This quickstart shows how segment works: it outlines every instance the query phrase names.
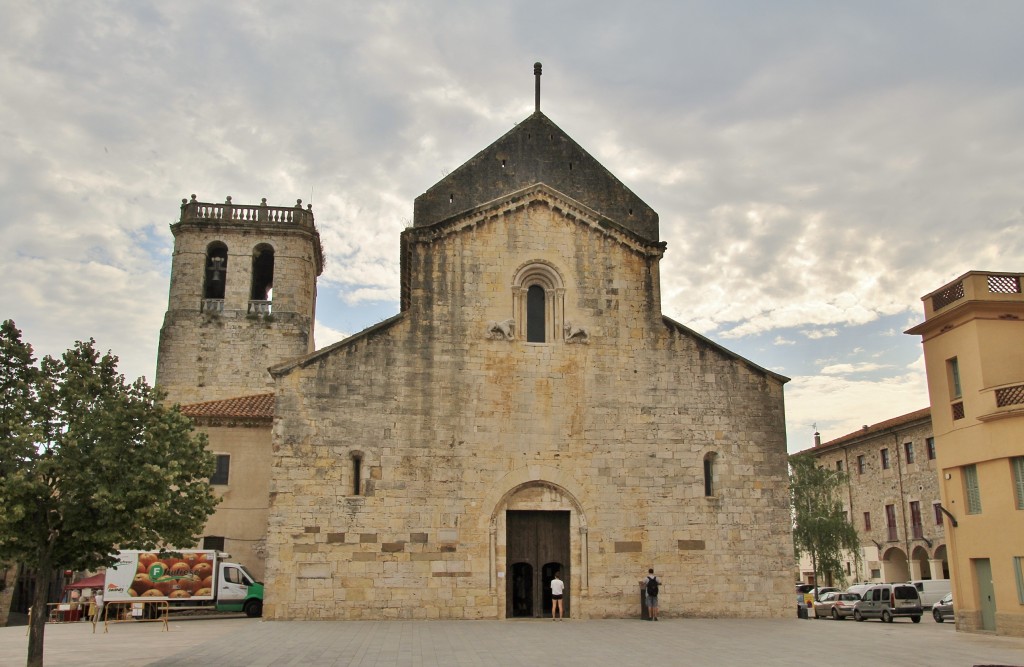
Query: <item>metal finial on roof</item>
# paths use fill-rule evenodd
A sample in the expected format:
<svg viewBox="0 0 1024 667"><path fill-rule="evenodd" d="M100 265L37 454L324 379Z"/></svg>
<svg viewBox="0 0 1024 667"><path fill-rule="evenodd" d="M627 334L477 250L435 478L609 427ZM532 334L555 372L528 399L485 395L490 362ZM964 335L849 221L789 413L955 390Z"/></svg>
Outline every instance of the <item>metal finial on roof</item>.
<svg viewBox="0 0 1024 667"><path fill-rule="evenodd" d="M542 72L542 65L539 61L534 64L535 86L535 111L540 112L540 79Z"/></svg>

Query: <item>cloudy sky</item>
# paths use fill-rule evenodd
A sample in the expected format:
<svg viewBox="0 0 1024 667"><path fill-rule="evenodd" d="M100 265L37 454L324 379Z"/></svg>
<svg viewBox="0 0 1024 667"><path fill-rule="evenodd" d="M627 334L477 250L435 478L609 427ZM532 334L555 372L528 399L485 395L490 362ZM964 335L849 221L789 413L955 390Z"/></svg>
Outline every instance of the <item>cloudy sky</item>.
<svg viewBox="0 0 1024 667"><path fill-rule="evenodd" d="M763 366L791 377L786 396L790 451L808 447L815 423L825 440L928 405L919 340L901 333L923 318L920 297L968 270L1024 271L1024 3L1019 2L611 1L209 2L64 2L0 0L0 318L13 318L39 354L58 354L78 339L90 338L119 355L125 375L153 377L158 333L167 302L171 234L181 199L195 193L201 201L290 205L311 202L329 261L319 286L317 345L323 346L398 312L398 234L411 223L414 198L533 112L533 62L544 62L542 110L661 215L663 312Z"/></svg>

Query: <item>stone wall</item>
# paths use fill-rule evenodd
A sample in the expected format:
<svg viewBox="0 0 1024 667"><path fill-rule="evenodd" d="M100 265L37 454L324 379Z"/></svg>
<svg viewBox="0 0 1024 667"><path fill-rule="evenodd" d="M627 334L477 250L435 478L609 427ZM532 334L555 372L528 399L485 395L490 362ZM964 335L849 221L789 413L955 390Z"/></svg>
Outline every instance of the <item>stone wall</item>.
<svg viewBox="0 0 1024 667"><path fill-rule="evenodd" d="M279 367L269 530L265 618L503 618L506 612L505 513L506 509L559 509L571 512L569 606L575 617L618 617L638 615L639 581L651 566L663 577L662 612L665 616L791 617L792 613L792 557L781 379L752 365L659 315L657 272L662 247L612 233L552 193L538 192L530 199L483 211L448 227L406 231L411 304L399 318L297 363ZM514 275L534 262L549 267L563 283L548 296L565 304L548 315L585 333L569 343L562 334L542 344L496 334L489 325L511 319L515 310ZM704 496L704 458L714 454L714 495ZM355 494L355 458L363 481Z"/></svg>

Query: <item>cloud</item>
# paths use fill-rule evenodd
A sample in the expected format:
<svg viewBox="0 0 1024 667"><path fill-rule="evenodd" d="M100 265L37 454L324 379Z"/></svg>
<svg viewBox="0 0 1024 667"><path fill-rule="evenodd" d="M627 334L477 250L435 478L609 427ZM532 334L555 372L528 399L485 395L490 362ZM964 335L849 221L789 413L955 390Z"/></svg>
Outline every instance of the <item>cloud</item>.
<svg viewBox="0 0 1024 667"><path fill-rule="evenodd" d="M413 199L533 111L533 61L544 61L542 110L659 213L666 254L659 267L663 312L707 335L737 345L769 335L761 365L778 367L801 351L835 366L861 363L840 349L819 350L814 343L844 341L844 333L898 315L915 325L922 317L920 297L968 269L1014 270L1024 263L1024 220L1019 183L1024 92L1017 66L1024 54L1017 28L1024 20L1024 5L955 6L914 13L896 6L745 2L628 7L607 2L549 4L539 22L530 3L396 3L278 6L231 1L207 3L186 0L171 7L158 3L21 3L0 27L0 140L0 194L6 209L0 224L0 308L25 328L29 340L55 353L90 334L119 354L129 375L152 374L173 244L169 229L183 197L289 206L312 203L327 259L317 306L322 345L329 329L357 331L373 323L362 318L398 311L400 231L412 222ZM902 405L888 394L906 382L828 375L822 389L848 387L851 411L877 412ZM807 413L806 374L791 382L786 408L795 416ZM877 402L867 400L877 381Z"/></svg>
<svg viewBox="0 0 1024 667"><path fill-rule="evenodd" d="M813 446L811 425L816 423L824 442L858 430L864 424L872 424L920 409L928 406L923 357L900 373L887 377L868 379L826 374L794 377L786 387L788 447L791 453Z"/></svg>
<svg viewBox="0 0 1024 667"><path fill-rule="evenodd" d="M315 339L318 350L342 340L351 335L334 329L324 324L320 320L316 320L315 325Z"/></svg>
<svg viewBox="0 0 1024 667"><path fill-rule="evenodd" d="M809 339L814 340L825 338L836 337L839 332L835 329L818 329L816 330L802 330L800 333Z"/></svg>
<svg viewBox="0 0 1024 667"><path fill-rule="evenodd" d="M887 368L889 367L885 364L869 363L866 362L853 364L849 363L841 364L835 364L824 367L819 372L824 375L844 375L866 373Z"/></svg>

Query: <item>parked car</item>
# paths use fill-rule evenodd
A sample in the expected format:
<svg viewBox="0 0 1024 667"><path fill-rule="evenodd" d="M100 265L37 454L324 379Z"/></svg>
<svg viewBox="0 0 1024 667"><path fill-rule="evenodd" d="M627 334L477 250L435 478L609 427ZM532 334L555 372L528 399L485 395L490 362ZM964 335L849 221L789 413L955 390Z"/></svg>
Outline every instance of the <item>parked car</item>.
<svg viewBox="0 0 1024 667"><path fill-rule="evenodd" d="M941 624L947 618L955 618L952 593L949 593L939 601L933 604L932 609L932 614L935 621Z"/></svg>
<svg viewBox="0 0 1024 667"><path fill-rule="evenodd" d="M855 593L836 591L830 591L821 595L818 601L814 603L815 618L829 617L835 620L841 620L849 616L852 616L856 602L860 600L860 596Z"/></svg>
<svg viewBox="0 0 1024 667"><path fill-rule="evenodd" d="M920 622L923 611L918 590L911 584L880 584L872 586L865 591L861 600L855 603L854 610L854 619L861 622L869 618L878 618L882 621L891 623L897 616L909 616L914 623Z"/></svg>

